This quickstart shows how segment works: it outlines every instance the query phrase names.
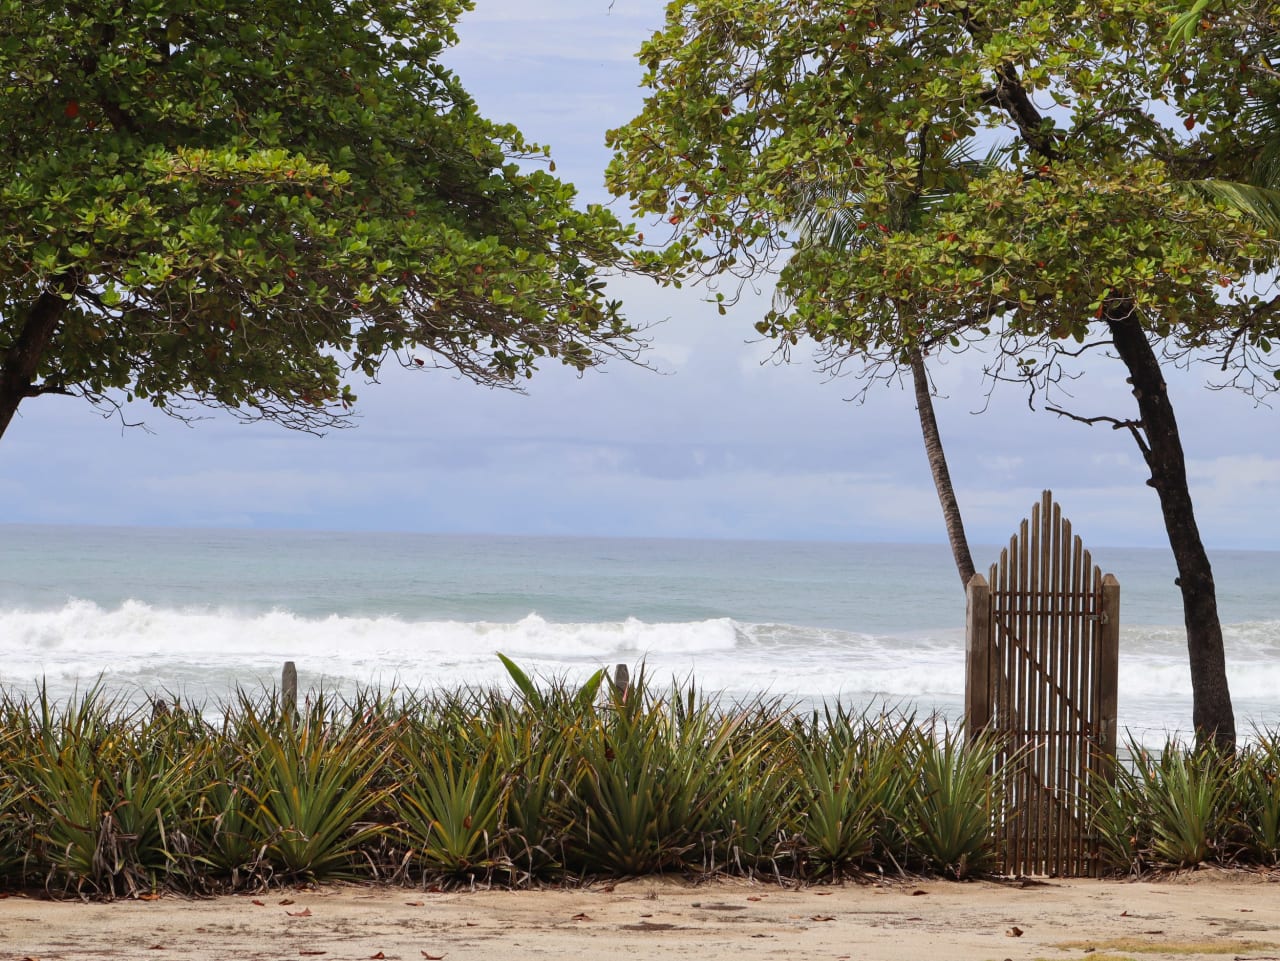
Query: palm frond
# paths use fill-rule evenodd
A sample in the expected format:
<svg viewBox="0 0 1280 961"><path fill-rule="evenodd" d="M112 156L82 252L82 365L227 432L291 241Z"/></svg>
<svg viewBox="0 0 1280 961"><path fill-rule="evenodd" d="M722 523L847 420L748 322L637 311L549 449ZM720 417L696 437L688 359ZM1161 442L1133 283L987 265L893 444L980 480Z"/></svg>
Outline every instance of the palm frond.
<svg viewBox="0 0 1280 961"><path fill-rule="evenodd" d="M1274 237L1280 237L1280 189L1266 187L1243 183L1212 180L1188 181L1188 186L1199 194L1224 204L1243 213Z"/></svg>

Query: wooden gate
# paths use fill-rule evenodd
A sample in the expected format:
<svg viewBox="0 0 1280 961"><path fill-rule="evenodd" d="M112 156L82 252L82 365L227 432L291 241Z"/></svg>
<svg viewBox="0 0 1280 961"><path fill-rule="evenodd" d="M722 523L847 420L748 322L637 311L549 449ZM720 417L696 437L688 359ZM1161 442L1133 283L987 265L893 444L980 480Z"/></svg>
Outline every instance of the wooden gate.
<svg viewBox="0 0 1280 961"><path fill-rule="evenodd" d="M1119 585L1113 575L1102 576L1048 490L990 570L990 583L977 573L968 584L966 710L967 731L995 733L1001 746L995 771L1000 792L995 812L995 827L1004 873L1016 875L1096 876L1098 868L1097 843L1088 815L1090 796L1109 778L1116 745Z"/></svg>

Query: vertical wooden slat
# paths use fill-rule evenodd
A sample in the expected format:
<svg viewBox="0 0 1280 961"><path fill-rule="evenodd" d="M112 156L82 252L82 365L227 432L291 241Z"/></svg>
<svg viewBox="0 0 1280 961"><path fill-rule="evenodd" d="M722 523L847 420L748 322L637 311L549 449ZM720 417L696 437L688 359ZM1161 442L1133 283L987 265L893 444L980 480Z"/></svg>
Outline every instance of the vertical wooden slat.
<svg viewBox="0 0 1280 961"><path fill-rule="evenodd" d="M1021 868L1018 839L1023 831L1020 814L1023 809L1023 787L1020 756L1023 749L1021 706L1021 673L1018 668L1019 656L1018 636L1020 632L1018 594L1021 583L1018 573L1020 565L1018 535L1014 534L1009 541L1009 584L1006 588L1005 622L1008 629L1005 638L1005 657L1009 666L1009 746L1014 755L1014 763L1009 765L1009 776L1005 779L1009 792L1009 870L1016 875Z"/></svg>
<svg viewBox="0 0 1280 961"><path fill-rule="evenodd" d="M1013 646L1011 640L1011 634L1013 626L1012 601L1014 560L1009 556L1012 549L1016 559L1016 549L1011 541L1010 547L1002 551L1002 588L1003 594L1002 617L1002 626L1004 633L1002 640L1002 669L1001 682L1003 687L1002 702L1003 715L1002 722L1006 731L1012 730L1013 722L1012 714L1016 688L1016 680L1013 670Z"/></svg>
<svg viewBox="0 0 1280 961"><path fill-rule="evenodd" d="M1009 796L1009 694L1009 640L1006 635L1007 627L1006 605L1009 598L1009 548L1000 551L1000 572L992 563L991 580L993 585L997 585L992 597L992 611L996 622L992 632L992 640L997 645L995 653L996 699L996 726L1001 738L1000 755L998 759L997 786L1000 793L1000 819L996 831L996 846L1001 863L1009 871L1009 821L1012 808Z"/></svg>
<svg viewBox="0 0 1280 961"><path fill-rule="evenodd" d="M1115 758L1117 747L1118 660L1119 656L1120 586L1113 574L1106 574L1102 581L1101 593L1102 605L1100 622L1101 632L1097 684L1099 691L1099 702L1100 746L1107 758Z"/></svg>
<svg viewBox="0 0 1280 961"><path fill-rule="evenodd" d="M1028 598L1030 611L1029 671L1032 682L1030 700L1028 707L1032 754L1029 775L1031 793L1030 806L1032 817L1029 844L1029 873L1043 874L1042 860L1044 851L1044 722L1044 635L1045 631L1043 570L1041 561L1044 555L1044 493L1040 504L1032 506L1032 540L1030 558L1031 584Z"/></svg>
<svg viewBox="0 0 1280 961"><path fill-rule="evenodd" d="M1083 560L1081 539L1075 535L1072 544L1072 571L1070 585L1071 593L1068 689L1070 693L1073 735L1069 753L1072 791L1077 798L1084 785L1083 773L1081 765L1081 739L1085 735L1084 718L1085 703L1080 697L1080 662L1082 656L1085 606L1083 602ZM1076 817L1072 832L1071 841L1075 854L1073 871L1078 873L1081 868L1079 858L1080 846L1083 842L1083 819L1077 804Z"/></svg>
<svg viewBox="0 0 1280 961"><path fill-rule="evenodd" d="M1099 745L1101 753L1097 782L1091 786L1094 791L1099 790L1114 777L1117 745L1118 670L1120 607L1120 586L1113 574L1106 574L1101 583L1100 647L1098 654L1098 669L1095 683L1099 690ZM1093 864L1097 865L1097 838L1092 839Z"/></svg>
<svg viewBox="0 0 1280 961"><path fill-rule="evenodd" d="M1091 797L1098 787L1100 768L1099 738L1101 706L1097 682L1101 644L1101 573L1098 567L1090 563L1085 572L1090 576L1091 587L1089 594L1092 600L1092 617L1087 621L1090 636L1088 686L1086 695L1090 706L1089 737L1084 741L1087 751L1087 781L1083 790L1083 796ZM1090 856L1091 872L1096 871L1094 854L1094 834L1091 829L1086 838L1086 848ZM1087 563L1092 561L1087 550L1085 555Z"/></svg>
<svg viewBox="0 0 1280 961"><path fill-rule="evenodd" d="M992 629L991 588L981 574L974 573L967 586L966 639L966 675L965 720L968 737L972 740L985 731L992 723L991 647L992 641Z"/></svg>
<svg viewBox="0 0 1280 961"><path fill-rule="evenodd" d="M1062 658L1061 677L1064 742L1062 746L1062 788L1064 792L1065 819L1063 843L1068 851L1065 873L1074 875L1079 868L1076 858L1079 842L1078 806L1076 802L1075 744L1079 736L1079 719L1076 713L1075 676L1076 641L1079 635L1079 599L1075 589L1078 584L1075 561L1079 538L1071 536L1071 522L1062 517L1061 543L1062 555L1062 592Z"/></svg>
<svg viewBox="0 0 1280 961"><path fill-rule="evenodd" d="M1050 746L1050 767L1053 783L1051 818L1051 849L1049 874L1061 877L1065 872L1062 838L1064 827L1064 808L1066 799L1062 753L1064 692L1061 687L1061 630L1063 623L1061 604L1063 593L1060 540L1062 518L1060 508L1055 502L1052 506L1051 535L1046 548L1050 558L1050 617L1048 673L1053 682L1054 695L1049 714L1049 730L1047 742Z"/></svg>
<svg viewBox="0 0 1280 961"><path fill-rule="evenodd" d="M1039 697L1036 714L1038 735L1037 759L1038 763L1037 806L1038 812L1036 869L1038 873L1049 873L1051 841L1051 821L1053 797L1052 750L1049 734L1049 717L1053 695L1050 669L1051 585L1049 581L1052 528L1052 491L1044 490L1040 510L1040 532L1037 557L1039 569L1037 598L1038 620L1036 663Z"/></svg>
<svg viewBox="0 0 1280 961"><path fill-rule="evenodd" d="M1027 656L1027 639L1030 624L1028 598L1030 579L1029 522L1024 519L1020 526L1016 597L1018 614L1016 643L1018 647L1018 666L1017 720L1021 761L1019 765L1019 788L1020 828L1017 849L1018 874L1025 874L1028 857L1028 847L1030 831L1030 784L1028 754L1029 749L1027 736L1028 722L1027 712L1029 683Z"/></svg>

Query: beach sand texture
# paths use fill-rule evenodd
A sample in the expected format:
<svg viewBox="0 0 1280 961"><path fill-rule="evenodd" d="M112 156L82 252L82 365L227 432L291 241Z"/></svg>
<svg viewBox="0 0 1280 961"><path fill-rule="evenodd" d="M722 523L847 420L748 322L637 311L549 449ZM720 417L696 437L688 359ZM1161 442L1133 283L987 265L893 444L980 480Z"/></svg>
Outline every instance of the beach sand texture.
<svg viewBox="0 0 1280 961"><path fill-rule="evenodd" d="M145 959L149 961L249 961L296 958L477 961L543 959L824 959L830 961L985 961L1082 958L1094 961L1188 959L1280 959L1280 877L1207 870L1149 882L1053 880L1035 884L919 882L866 883L788 889L731 879L699 884L648 878L581 889L428 893L414 890L342 886L198 900L176 898L96 904L48 901L12 896L0 900L0 959Z"/></svg>

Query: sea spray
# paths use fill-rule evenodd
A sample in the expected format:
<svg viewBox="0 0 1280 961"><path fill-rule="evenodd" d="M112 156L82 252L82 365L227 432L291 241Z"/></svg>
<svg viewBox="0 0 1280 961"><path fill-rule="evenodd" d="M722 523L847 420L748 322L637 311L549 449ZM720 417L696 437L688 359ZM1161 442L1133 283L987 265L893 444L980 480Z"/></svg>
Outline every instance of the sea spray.
<svg viewBox="0 0 1280 961"><path fill-rule="evenodd" d="M744 698L764 692L803 706L836 699L854 708L883 703L960 716L964 669L963 602L944 546L486 537L0 526L0 687L30 691L43 677L53 694L85 689L97 680L137 696L166 691L215 702L237 688L277 684L284 660L297 661L303 685L433 687L506 684L496 652L508 653L537 674L582 679L600 665L645 662L650 677L693 677L701 687ZM1121 579L1120 725L1148 743L1190 726L1190 677L1172 562L1162 551L1098 548L1097 561ZM1222 552L1214 555L1231 681L1241 728L1280 725L1280 553Z"/></svg>

